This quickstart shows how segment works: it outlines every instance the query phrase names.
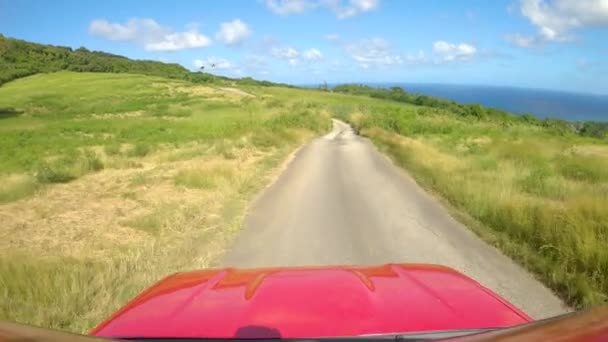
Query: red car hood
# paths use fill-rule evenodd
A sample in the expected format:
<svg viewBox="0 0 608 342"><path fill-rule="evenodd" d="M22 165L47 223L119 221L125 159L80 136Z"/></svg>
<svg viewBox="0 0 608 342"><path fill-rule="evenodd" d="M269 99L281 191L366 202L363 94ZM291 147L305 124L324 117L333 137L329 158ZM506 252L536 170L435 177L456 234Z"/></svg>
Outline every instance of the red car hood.
<svg viewBox="0 0 608 342"><path fill-rule="evenodd" d="M174 274L152 286L91 332L93 335L109 337L289 338L303 338L463 329L506 327L531 321L529 317L475 281L449 268L434 265L404 264L364 267L283 268L247 270L224 269L199 271Z"/></svg>

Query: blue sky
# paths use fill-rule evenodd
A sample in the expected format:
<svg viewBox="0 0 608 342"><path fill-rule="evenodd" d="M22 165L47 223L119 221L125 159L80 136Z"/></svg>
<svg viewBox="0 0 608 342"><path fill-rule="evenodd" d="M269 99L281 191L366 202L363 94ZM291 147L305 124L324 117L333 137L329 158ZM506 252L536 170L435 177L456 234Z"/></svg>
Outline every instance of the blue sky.
<svg viewBox="0 0 608 342"><path fill-rule="evenodd" d="M134 58L175 62L193 70L202 66L215 73L238 77L248 76L295 84L311 84L347 82L412 82L501 85L608 94L608 0L310 0L154 1L0 0L0 34L41 43L101 50Z"/></svg>

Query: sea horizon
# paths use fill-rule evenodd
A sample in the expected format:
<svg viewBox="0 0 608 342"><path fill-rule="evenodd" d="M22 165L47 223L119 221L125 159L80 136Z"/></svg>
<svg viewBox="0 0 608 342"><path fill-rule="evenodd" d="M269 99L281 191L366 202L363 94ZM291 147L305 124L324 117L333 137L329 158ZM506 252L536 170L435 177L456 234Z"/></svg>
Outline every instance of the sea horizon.
<svg viewBox="0 0 608 342"><path fill-rule="evenodd" d="M436 83L384 82L352 82L348 84L361 84L381 88L400 87L410 93L442 98L465 104L480 104L484 106L497 108L517 115L530 114L540 118L555 118L570 121L587 121L608 122L608 94L601 94L534 88L493 85L476 85ZM332 87L343 83L327 84Z"/></svg>

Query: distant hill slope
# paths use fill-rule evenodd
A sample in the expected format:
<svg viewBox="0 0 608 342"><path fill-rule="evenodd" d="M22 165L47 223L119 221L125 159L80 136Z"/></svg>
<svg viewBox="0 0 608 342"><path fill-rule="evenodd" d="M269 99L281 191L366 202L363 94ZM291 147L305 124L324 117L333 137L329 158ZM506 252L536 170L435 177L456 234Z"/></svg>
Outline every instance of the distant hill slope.
<svg viewBox="0 0 608 342"><path fill-rule="evenodd" d="M99 51L90 51L83 47L74 50L69 47L46 45L5 37L0 34L0 85L15 79L39 73L57 72L63 70L81 72L130 73L186 80L198 83L209 83L234 82L244 85L275 86L289 86L266 81L260 81L249 78L236 79L199 72L192 72L178 64L147 60L134 60L121 56Z"/></svg>
<svg viewBox="0 0 608 342"><path fill-rule="evenodd" d="M62 70L85 72L131 73L166 77L171 78L185 78L191 73L179 64L169 64L155 61L143 60L132 60L125 57L97 51L90 51L85 48L73 49L69 47L55 46L32 43L21 40L7 38L0 35L0 84L22 77L44 72L54 72Z"/></svg>

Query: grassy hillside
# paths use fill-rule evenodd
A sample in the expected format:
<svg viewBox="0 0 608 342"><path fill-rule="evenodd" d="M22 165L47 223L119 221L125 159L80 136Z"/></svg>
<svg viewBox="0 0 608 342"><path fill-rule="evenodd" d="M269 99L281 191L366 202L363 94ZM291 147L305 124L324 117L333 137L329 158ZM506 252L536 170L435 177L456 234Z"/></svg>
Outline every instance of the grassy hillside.
<svg viewBox="0 0 608 342"><path fill-rule="evenodd" d="M497 246L535 273L570 304L578 308L604 303L608 297L608 140L580 136L576 133L549 125L540 125L522 120L472 116L437 108L391 103L374 103L369 105L343 110L340 116L350 122L363 135L370 137L379 148L393 158L397 164L411 172L420 183L438 194L455 209L454 214L488 241Z"/></svg>
<svg viewBox="0 0 608 342"><path fill-rule="evenodd" d="M19 78L43 72L54 72L64 70L87 72L95 72L132 73L161 76L173 78L185 78L190 72L178 64L168 64L155 61L135 61L124 57L102 52L90 51L85 48L73 49L69 47L54 46L38 44L4 37L0 34L0 84Z"/></svg>
<svg viewBox="0 0 608 342"><path fill-rule="evenodd" d="M608 286L608 142L602 127L515 116L501 111L409 94L399 90L379 91L362 87L343 87L334 92L278 87L253 80L219 80L201 85L207 75L151 76L140 70L130 74L112 69L112 73L60 72L19 78L0 87L0 270L0 318L80 332L86 331L146 286L164 276L179 270L210 267L216 261L239 227L243 212L251 196L274 177L282 160L298 146L329 128L329 116L344 118L413 175L423 185L440 195L461 219L477 233L526 266L575 307L584 307L607 301ZM0 72L39 60L39 52L31 52L33 57L9 61L0 53ZM43 69L50 58L27 72L73 69L78 63ZM65 53L90 56L87 51Z"/></svg>
<svg viewBox="0 0 608 342"><path fill-rule="evenodd" d="M196 85L188 82L141 75L60 72L33 76L13 81L0 87L0 107L14 107L18 114L0 117L0 263L0 318L43 326L83 332L92 327L145 287L170 273L182 270L210 267L238 229L243 212L250 198L276 174L276 168L293 149L330 126L329 114L302 101L262 93L255 87L239 89Z"/></svg>
<svg viewBox="0 0 608 342"><path fill-rule="evenodd" d="M199 72L192 72L177 64L146 60L132 60L125 57L98 51L90 51L83 47L76 49L68 47L39 44L5 37L0 34L0 85L12 80L40 73L47 73L61 71L119 73L128 73L155 76L185 80L198 83L235 83L246 85L272 86L277 84L267 81L259 81L251 78L235 79ZM282 83L281 86L288 86Z"/></svg>
<svg viewBox="0 0 608 342"><path fill-rule="evenodd" d="M582 136L586 136L598 138L604 138L608 137L608 122L571 122L559 119L551 118L540 119L530 114L516 115L507 112L496 108L487 107L477 104L463 104L448 100L420 94L416 94L410 93L399 87L393 87L389 89L370 87L370 86L354 84L344 84L336 87L332 90L341 93L368 96L374 98L434 108L442 110L446 113L454 114L461 117L467 117L479 120L490 120L505 125L523 123L547 129L559 134L575 133Z"/></svg>
<svg viewBox="0 0 608 342"><path fill-rule="evenodd" d="M370 138L379 149L389 155L397 164L410 172L419 183L443 199L454 215L488 242L498 247L532 272L567 302L578 309L607 302L608 296L608 138L605 134L589 135L581 131L579 124L553 120L539 120L533 117L523 117L479 106L462 105L424 96L425 105L416 104L417 95L405 94L410 100L397 99L386 94L372 96L368 93L336 92L274 88L268 88L265 93L305 99L309 107L319 107L351 123L359 133ZM404 94L394 89L387 93Z"/></svg>

